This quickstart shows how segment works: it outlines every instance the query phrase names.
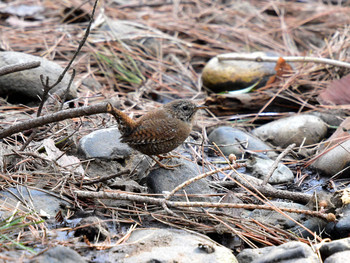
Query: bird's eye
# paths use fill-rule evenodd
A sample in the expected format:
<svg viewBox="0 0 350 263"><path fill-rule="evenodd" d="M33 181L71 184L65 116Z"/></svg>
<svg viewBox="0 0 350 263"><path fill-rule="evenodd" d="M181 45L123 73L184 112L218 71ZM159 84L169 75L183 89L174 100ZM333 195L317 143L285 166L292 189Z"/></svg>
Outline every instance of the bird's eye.
<svg viewBox="0 0 350 263"><path fill-rule="evenodd" d="M185 111L186 111L190 108L186 105L185 105L181 108Z"/></svg>

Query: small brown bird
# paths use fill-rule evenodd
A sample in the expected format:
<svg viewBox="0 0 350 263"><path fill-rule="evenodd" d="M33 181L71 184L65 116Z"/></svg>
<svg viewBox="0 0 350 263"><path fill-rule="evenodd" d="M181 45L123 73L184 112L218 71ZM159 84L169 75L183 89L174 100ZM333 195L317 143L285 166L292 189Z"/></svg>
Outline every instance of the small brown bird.
<svg viewBox="0 0 350 263"><path fill-rule="evenodd" d="M159 164L161 164L151 156L153 155L158 155L167 153L173 150L183 143L190 133L192 129L192 123L195 113L200 109L207 108L204 106L198 106L190 100L176 100L166 104L159 108L149 112L135 121L127 115L109 104L108 106L108 110L116 119L118 123L118 127L121 133L121 141L126 143L132 148L151 157Z"/></svg>

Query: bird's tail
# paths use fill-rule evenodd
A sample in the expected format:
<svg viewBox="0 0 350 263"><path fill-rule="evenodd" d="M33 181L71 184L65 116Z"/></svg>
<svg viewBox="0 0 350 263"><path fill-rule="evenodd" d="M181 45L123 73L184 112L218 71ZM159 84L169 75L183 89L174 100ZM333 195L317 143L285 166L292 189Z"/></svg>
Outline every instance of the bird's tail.
<svg viewBox="0 0 350 263"><path fill-rule="evenodd" d="M128 115L121 111L117 109L109 103L107 105L107 112L113 115L117 121L119 130L122 135L123 136L124 136L130 133L133 129L135 125L135 121L131 119Z"/></svg>

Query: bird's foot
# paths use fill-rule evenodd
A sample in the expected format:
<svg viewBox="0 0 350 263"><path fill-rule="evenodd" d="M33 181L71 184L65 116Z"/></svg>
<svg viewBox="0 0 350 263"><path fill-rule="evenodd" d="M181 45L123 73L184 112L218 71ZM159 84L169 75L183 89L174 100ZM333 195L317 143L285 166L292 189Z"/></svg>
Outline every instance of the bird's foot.
<svg viewBox="0 0 350 263"><path fill-rule="evenodd" d="M156 156L160 159L158 160L161 161L164 159L178 158L182 158L181 157L180 155L158 155Z"/></svg>
<svg viewBox="0 0 350 263"><path fill-rule="evenodd" d="M177 167L181 165L182 164L170 165L161 163L161 162L159 161L163 159L158 160L155 158L151 156L150 156L159 166L165 169L172 170Z"/></svg>

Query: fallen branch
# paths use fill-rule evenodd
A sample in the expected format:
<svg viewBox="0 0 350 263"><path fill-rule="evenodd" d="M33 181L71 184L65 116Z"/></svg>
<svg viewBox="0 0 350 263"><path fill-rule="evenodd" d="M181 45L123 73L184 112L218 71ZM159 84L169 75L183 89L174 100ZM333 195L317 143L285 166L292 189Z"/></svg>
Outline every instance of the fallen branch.
<svg viewBox="0 0 350 263"><path fill-rule="evenodd" d="M5 66L0 68L0 76L6 75L12 73L20 71L22 71L39 67L41 64L42 63L38 61L34 61L34 62L21 63Z"/></svg>
<svg viewBox="0 0 350 263"><path fill-rule="evenodd" d="M327 64L335 66L342 67L350 68L350 63L334 60L325 58L309 57L305 57L285 56L280 56L287 62L309 62ZM264 62L277 62L279 58L279 57L260 56L242 55L221 55L217 57L219 61L241 60L247 61Z"/></svg>
<svg viewBox="0 0 350 263"><path fill-rule="evenodd" d="M0 139L4 138L13 134L34 128L47 124L60 121L71 118L86 116L102 113L107 113L107 103L102 103L91 106L87 106L74 109L70 109L64 110L54 113L21 122L22 123L15 124L7 128L0 131Z"/></svg>
<svg viewBox="0 0 350 263"><path fill-rule="evenodd" d="M108 192L102 191L98 192L82 191L75 191L78 197L89 198L95 199L98 198L103 199L124 200L133 201L143 203L153 204L161 206L165 204L170 207L182 207L221 208L233 208L252 209L275 210L275 208L266 205L244 204L222 203L198 202L179 202L169 201L164 198L157 198L145 196L142 196L138 194L134 194L117 192ZM334 220L335 216L331 213L327 214L315 211L294 209L290 208L279 208L279 209L286 212L304 214L321 218L330 221Z"/></svg>

